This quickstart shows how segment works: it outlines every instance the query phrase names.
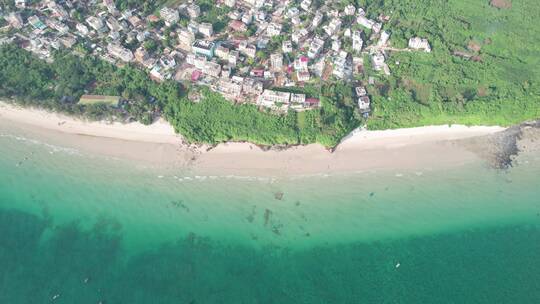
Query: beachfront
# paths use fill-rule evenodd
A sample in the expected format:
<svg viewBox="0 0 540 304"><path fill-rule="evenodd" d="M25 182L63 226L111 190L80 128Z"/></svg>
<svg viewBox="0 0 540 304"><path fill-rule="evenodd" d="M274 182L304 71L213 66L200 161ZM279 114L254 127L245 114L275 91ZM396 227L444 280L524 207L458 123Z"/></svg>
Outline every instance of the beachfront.
<svg viewBox="0 0 540 304"><path fill-rule="evenodd" d="M267 152L252 143L224 143L214 147L204 145L196 146L185 144L182 139L167 122L161 120L149 126L145 126L139 123L126 124L101 122L87 122L63 115L35 109L20 108L6 103L0 103L1 128L6 130L16 128L32 136L42 138L53 143L79 149L93 153L168 166L173 165L184 167L203 173L251 174L258 175L296 175L358 171L381 169L403 169L421 167L453 166L478 159L477 155L456 142L457 140L493 134L505 130L501 127L468 127L459 125L449 126L432 126L416 128L381 131L365 131L357 130L347 137L331 152L317 144L291 147L284 150L271 149Z"/></svg>

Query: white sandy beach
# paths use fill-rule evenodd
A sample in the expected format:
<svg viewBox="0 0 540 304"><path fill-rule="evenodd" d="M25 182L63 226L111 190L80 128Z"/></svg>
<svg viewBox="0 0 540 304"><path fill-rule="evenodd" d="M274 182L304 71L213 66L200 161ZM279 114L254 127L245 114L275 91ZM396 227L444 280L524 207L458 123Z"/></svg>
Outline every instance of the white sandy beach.
<svg viewBox="0 0 540 304"><path fill-rule="evenodd" d="M168 166L172 164L199 172L212 174L217 172L235 174L280 175L297 175L370 170L385 168L398 169L440 166L445 164L451 166L478 159L478 156L457 144L455 140L486 135L505 130L501 127L468 127L459 125L432 126L416 128L381 131L372 131L358 130L349 135L332 153L318 144L293 147L283 151L263 151L252 143L224 143L208 151L206 146L194 149L182 143L182 139L167 122L162 120L150 126L145 126L139 123L128 124L84 121L62 115L41 110L22 108L0 102L0 128L17 127L25 132L55 143L110 156L151 162Z"/></svg>
<svg viewBox="0 0 540 304"><path fill-rule="evenodd" d="M44 110L23 108L9 104L4 102L0 102L0 119L23 123L37 127L65 133L118 139L125 140L155 143L173 144L177 144L181 143L181 137L176 134L173 127L165 121L161 120L149 126L136 122L125 124L120 123L98 122L85 121L57 113L48 112Z"/></svg>

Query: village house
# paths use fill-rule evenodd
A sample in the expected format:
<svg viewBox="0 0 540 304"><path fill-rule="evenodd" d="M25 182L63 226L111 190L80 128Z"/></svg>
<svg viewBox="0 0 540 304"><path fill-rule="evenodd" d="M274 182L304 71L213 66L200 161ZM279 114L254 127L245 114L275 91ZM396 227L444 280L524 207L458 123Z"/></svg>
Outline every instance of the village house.
<svg viewBox="0 0 540 304"><path fill-rule="evenodd" d="M310 80L310 74L308 70L299 70L301 71L297 71L297 81L300 82L306 82Z"/></svg>
<svg viewBox="0 0 540 304"><path fill-rule="evenodd" d="M199 26L198 31L207 38L212 36L213 34L213 27L211 23L201 23Z"/></svg>
<svg viewBox="0 0 540 304"><path fill-rule="evenodd" d="M328 25L323 27L324 31L330 36L334 35L336 33L341 29L341 25L342 23L340 19L339 18L335 18L331 20L331 21Z"/></svg>
<svg viewBox="0 0 540 304"><path fill-rule="evenodd" d="M292 42L289 40L284 40L282 43L282 52L285 53L289 53L293 51L293 49Z"/></svg>
<svg viewBox="0 0 540 304"><path fill-rule="evenodd" d="M242 88L241 84L236 83L232 81L225 79L220 79L217 84L216 87L219 92L226 96L234 99L240 97L240 96L242 92Z"/></svg>
<svg viewBox="0 0 540 304"><path fill-rule="evenodd" d="M274 23L270 23L268 26L266 31L267 35L267 36L272 37L280 35L282 29L282 25L280 24Z"/></svg>
<svg viewBox="0 0 540 304"><path fill-rule="evenodd" d="M310 59L314 59L322 50L324 45L324 40L318 37L315 37L312 41L310 45L310 47L308 51L308 56Z"/></svg>
<svg viewBox="0 0 540 304"><path fill-rule="evenodd" d="M20 14L13 12L12 12L5 16L4 15L4 19L9 23L9 25L16 29L21 29L24 25L24 23Z"/></svg>
<svg viewBox="0 0 540 304"><path fill-rule="evenodd" d="M89 34L89 30L88 27L83 24L79 23L76 24L76 29L81 36L87 36Z"/></svg>
<svg viewBox="0 0 540 304"><path fill-rule="evenodd" d="M188 49L191 50L191 46L193 43L195 39L195 35L191 32L188 30L184 28L177 30L178 40L181 46L183 46L185 49L188 45L189 46Z"/></svg>
<svg viewBox="0 0 540 304"><path fill-rule="evenodd" d="M209 58L213 57L214 55L215 47L215 43L211 41L198 40L193 43L192 48L193 52L196 54L203 55Z"/></svg>
<svg viewBox="0 0 540 304"><path fill-rule="evenodd" d="M224 4L229 7L232 8L234 8L236 5L236 0L224 0Z"/></svg>
<svg viewBox="0 0 540 304"><path fill-rule="evenodd" d="M352 16L356 13L356 9L354 5L350 4L346 6L344 10L344 14L348 16Z"/></svg>
<svg viewBox="0 0 540 304"><path fill-rule="evenodd" d="M381 52L376 52L371 56L373 68L377 71L382 71L385 65L385 57L383 53Z"/></svg>
<svg viewBox="0 0 540 304"><path fill-rule="evenodd" d="M263 91L263 84L261 81L253 79L254 78L244 78L242 86L242 90L247 94L256 95L260 95Z"/></svg>
<svg viewBox="0 0 540 304"><path fill-rule="evenodd" d="M363 46L362 31L358 30L354 30L351 35L352 41L352 49L357 52L361 52Z"/></svg>
<svg viewBox="0 0 540 304"><path fill-rule="evenodd" d="M323 19L323 14L320 12L318 10L312 20L312 22L311 24L313 29L317 28L321 23Z"/></svg>
<svg viewBox="0 0 540 304"><path fill-rule="evenodd" d="M230 51L229 49L221 45L220 45L216 47L215 52L215 56L223 60L228 60Z"/></svg>
<svg viewBox="0 0 540 304"><path fill-rule="evenodd" d="M86 19L86 23L91 27L98 32L102 32L106 30L105 27L105 25L102 19L94 16L91 16Z"/></svg>
<svg viewBox="0 0 540 304"><path fill-rule="evenodd" d="M425 39L418 37L413 37L412 39L411 37L408 44L409 48L417 50L422 50L426 52L431 52L431 47L427 39Z"/></svg>
<svg viewBox="0 0 540 304"><path fill-rule="evenodd" d="M178 10L166 7L163 7L160 11L160 15L161 17L164 21L166 26L170 26L176 24L179 20L179 12Z"/></svg>
<svg viewBox="0 0 540 304"><path fill-rule="evenodd" d="M279 53L277 53L270 55L270 58L271 66L274 71L278 71L282 69L283 65L283 55Z"/></svg>
<svg viewBox="0 0 540 304"><path fill-rule="evenodd" d="M312 3L312 1L310 0L303 0L300 5L301 8L305 11L310 11L310 7Z"/></svg>
<svg viewBox="0 0 540 304"><path fill-rule="evenodd" d="M297 71L302 71L307 69L308 67L309 58L305 56L299 56L294 62L294 69Z"/></svg>
<svg viewBox="0 0 540 304"><path fill-rule="evenodd" d="M239 59L240 55L238 51L236 50L231 50L229 53L228 61L230 65L235 66L236 66L237 63Z"/></svg>
<svg viewBox="0 0 540 304"><path fill-rule="evenodd" d="M187 12L189 17L192 19L194 19L200 16L200 8L198 5L194 4L190 4L187 8Z"/></svg>
<svg viewBox="0 0 540 304"><path fill-rule="evenodd" d="M217 64L219 63L209 61L211 62L206 62L205 67L203 70L203 73L213 77L219 77L221 72L221 65Z"/></svg>
<svg viewBox="0 0 540 304"><path fill-rule="evenodd" d="M245 23L241 21L237 20L231 20L228 25L230 29L231 29L236 32L245 32L247 29L247 27Z"/></svg>
<svg viewBox="0 0 540 304"><path fill-rule="evenodd" d="M370 112L370 100L369 96L365 95L364 96L360 96L358 99L358 106L361 112L363 113Z"/></svg>
<svg viewBox="0 0 540 304"><path fill-rule="evenodd" d="M262 91L264 92L259 96L257 100L257 104L262 106L269 107L275 107L276 105L277 104L288 105L290 100L291 93L272 90L266 90Z"/></svg>
<svg viewBox="0 0 540 304"><path fill-rule="evenodd" d="M255 58L256 54L256 47L253 45L248 44L246 41L242 41L239 45L238 50L243 54L251 58Z"/></svg>
<svg viewBox="0 0 540 304"><path fill-rule="evenodd" d="M133 53L129 50L125 48L118 44L110 44L107 46L107 50L110 55L119 59L126 62L129 62L133 60Z"/></svg>
<svg viewBox="0 0 540 304"><path fill-rule="evenodd" d="M28 18L28 22L31 26L35 28L35 29L42 30L46 29L47 27L40 19L38 16L33 15Z"/></svg>

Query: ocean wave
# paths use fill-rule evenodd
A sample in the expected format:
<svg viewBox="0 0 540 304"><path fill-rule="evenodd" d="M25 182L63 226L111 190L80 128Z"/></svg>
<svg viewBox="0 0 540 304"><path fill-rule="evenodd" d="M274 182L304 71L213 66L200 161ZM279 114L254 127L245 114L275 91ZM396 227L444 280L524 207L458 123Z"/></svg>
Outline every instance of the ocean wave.
<svg viewBox="0 0 540 304"><path fill-rule="evenodd" d="M43 142L36 139L26 137L7 133L0 133L0 138L12 139L17 141L26 143L36 145L42 146L49 149L49 154L60 153L64 153L72 155L83 155L79 150L73 148L69 148L55 145Z"/></svg>

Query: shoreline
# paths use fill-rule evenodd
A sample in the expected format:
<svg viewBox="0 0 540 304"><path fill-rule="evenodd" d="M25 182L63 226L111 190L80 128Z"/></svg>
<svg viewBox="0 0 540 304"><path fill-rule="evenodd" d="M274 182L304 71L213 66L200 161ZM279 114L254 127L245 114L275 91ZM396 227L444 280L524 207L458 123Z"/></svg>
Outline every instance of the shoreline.
<svg viewBox="0 0 540 304"><path fill-rule="evenodd" d="M42 110L25 108L0 102L0 129L6 129L37 137L51 143L76 148L89 153L134 161L175 170L180 169L203 174L238 174L270 176L320 174L385 169L410 169L454 166L481 159L478 154L460 142L467 139L491 135L507 129L500 127L487 127L483 126L469 127L460 125L430 126L417 128L376 131L356 130L349 135L331 152L320 144L290 147L282 150L272 149L264 150L252 143L223 143L211 148L205 145L195 147L184 143L181 136L174 133L173 127L163 120L148 126L137 123L124 124L120 123L90 122Z"/></svg>

